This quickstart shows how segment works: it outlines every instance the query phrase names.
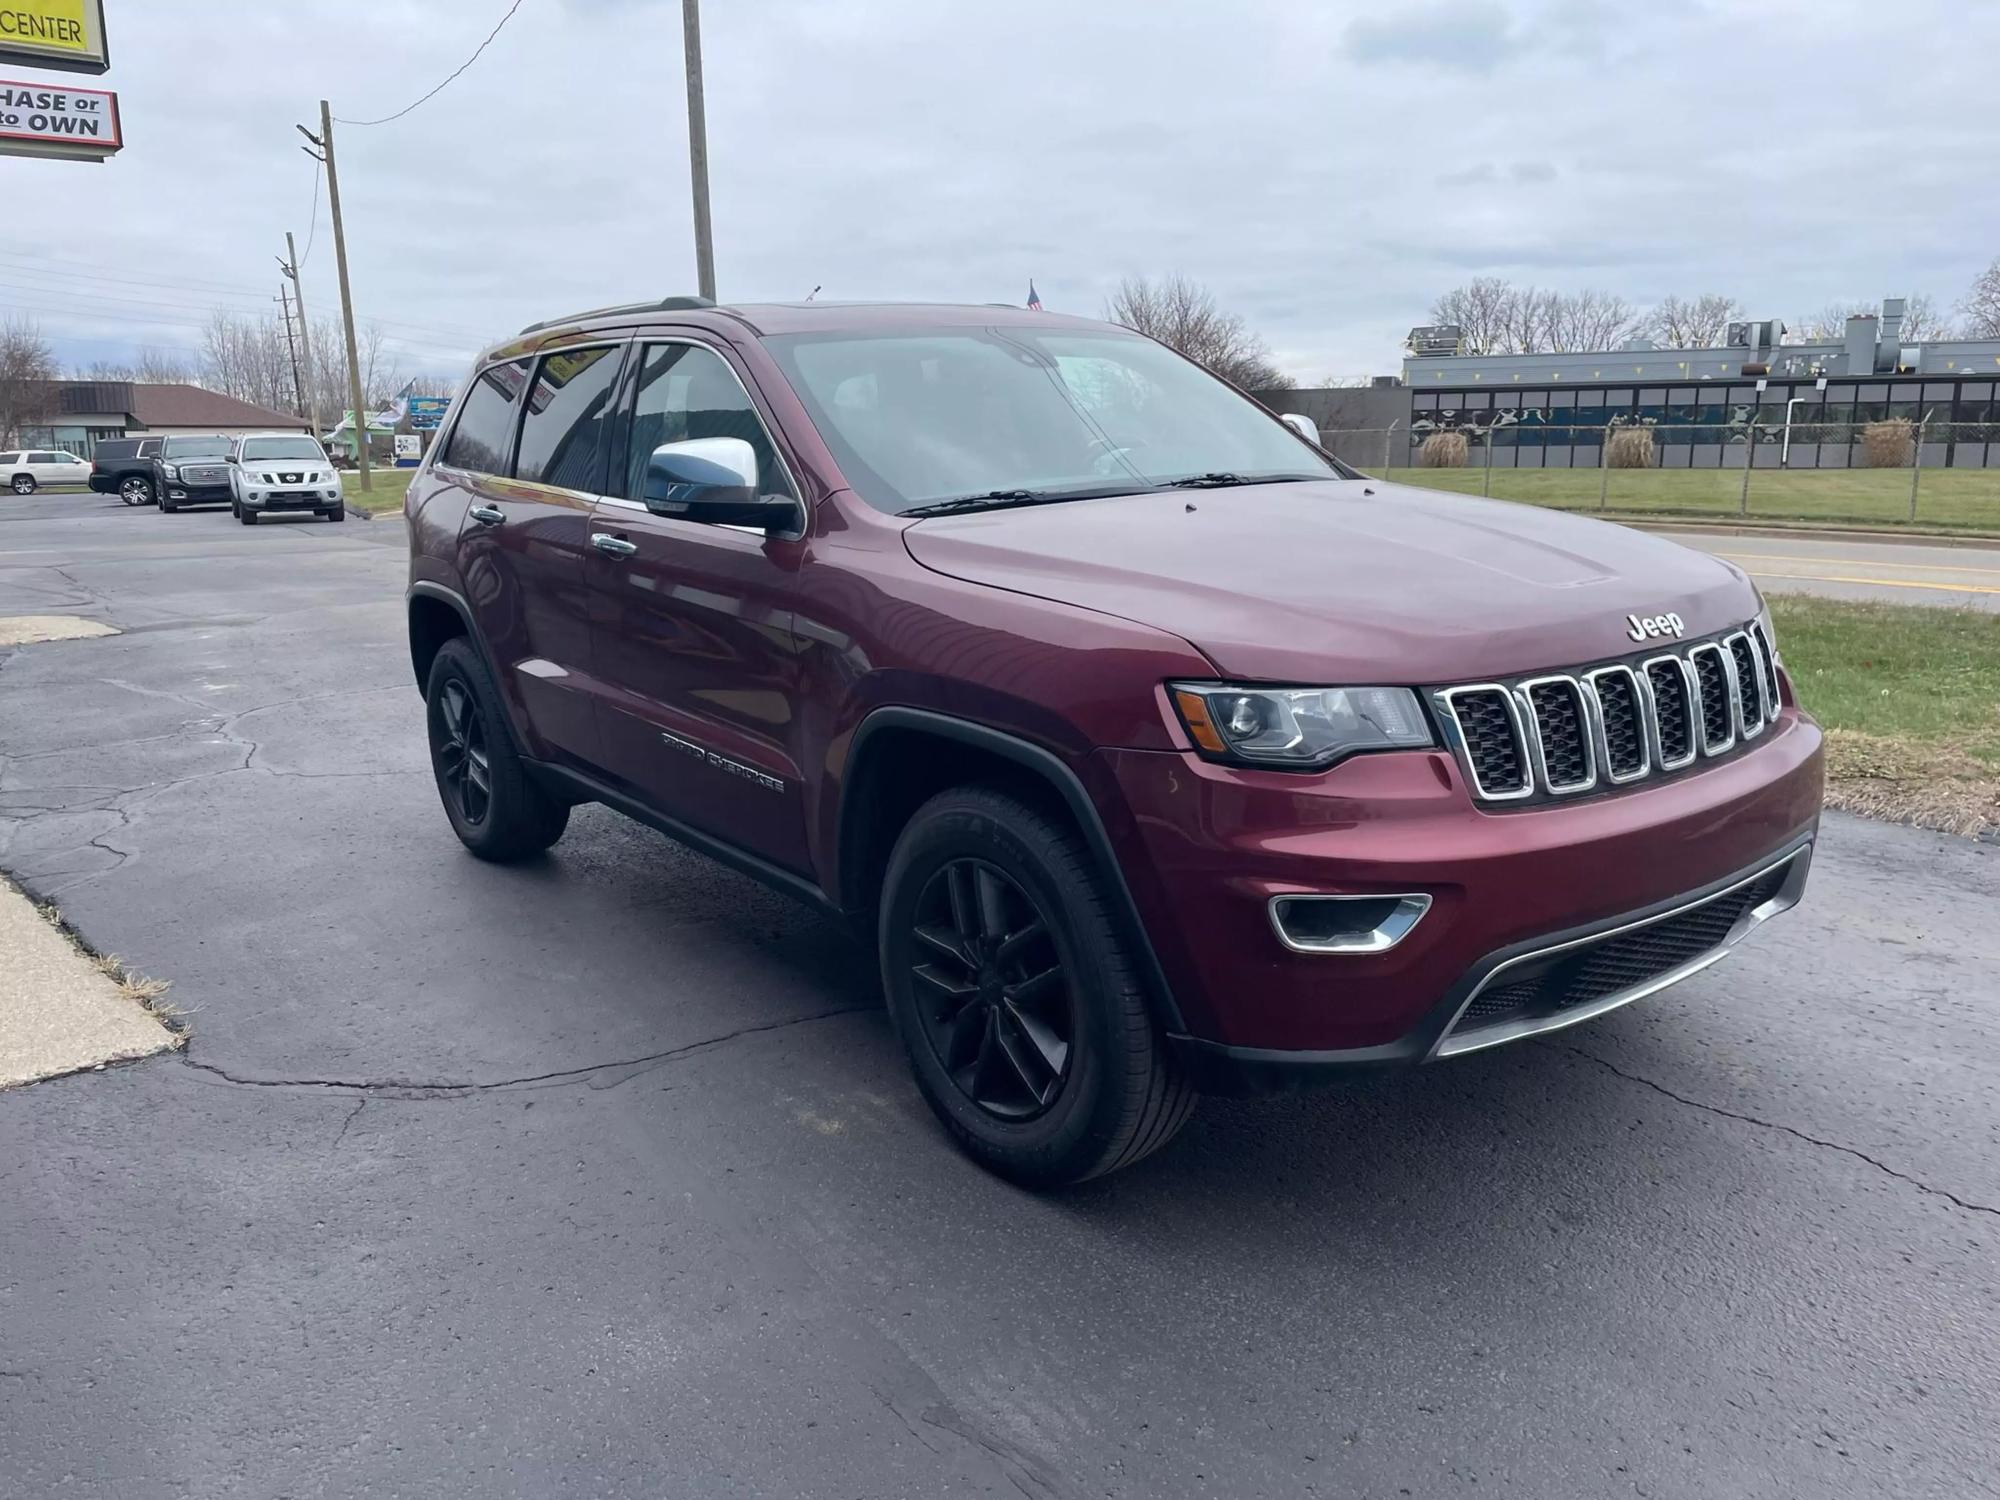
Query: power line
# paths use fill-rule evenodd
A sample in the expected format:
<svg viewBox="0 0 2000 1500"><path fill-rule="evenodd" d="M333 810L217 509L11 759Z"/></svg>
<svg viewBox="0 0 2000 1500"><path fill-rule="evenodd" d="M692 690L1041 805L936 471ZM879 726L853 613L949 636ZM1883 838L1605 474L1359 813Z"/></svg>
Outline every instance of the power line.
<svg viewBox="0 0 2000 1500"><path fill-rule="evenodd" d="M428 101L461 75L474 63L512 18L524 0L515 0L493 29L466 61L428 92L401 110L378 119L364 121L335 118L336 123L357 126L371 126L389 123L406 115Z"/></svg>
<svg viewBox="0 0 2000 1500"><path fill-rule="evenodd" d="M301 270L309 261L316 237L317 225L317 209L324 166L322 161L315 166L312 205L309 220L309 233L307 245L299 263Z"/></svg>

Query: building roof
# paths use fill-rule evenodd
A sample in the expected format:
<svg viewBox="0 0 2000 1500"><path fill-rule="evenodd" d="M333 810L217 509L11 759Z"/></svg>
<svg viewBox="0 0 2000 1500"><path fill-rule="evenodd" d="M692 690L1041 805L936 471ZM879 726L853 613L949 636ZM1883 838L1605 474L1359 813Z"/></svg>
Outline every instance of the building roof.
<svg viewBox="0 0 2000 1500"><path fill-rule="evenodd" d="M310 430L310 424L296 415L270 409L189 384L133 383L131 415L144 427L264 428L301 431Z"/></svg>

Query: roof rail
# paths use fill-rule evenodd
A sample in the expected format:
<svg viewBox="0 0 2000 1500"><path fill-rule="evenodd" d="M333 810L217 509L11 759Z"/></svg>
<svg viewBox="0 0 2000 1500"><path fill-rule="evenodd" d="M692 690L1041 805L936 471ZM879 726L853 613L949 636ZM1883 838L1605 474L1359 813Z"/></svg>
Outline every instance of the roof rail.
<svg viewBox="0 0 2000 1500"><path fill-rule="evenodd" d="M710 299L696 295L668 296L659 300L603 307L533 323L523 328L518 336L524 336L546 329L591 318L630 313L707 309L717 305Z"/></svg>

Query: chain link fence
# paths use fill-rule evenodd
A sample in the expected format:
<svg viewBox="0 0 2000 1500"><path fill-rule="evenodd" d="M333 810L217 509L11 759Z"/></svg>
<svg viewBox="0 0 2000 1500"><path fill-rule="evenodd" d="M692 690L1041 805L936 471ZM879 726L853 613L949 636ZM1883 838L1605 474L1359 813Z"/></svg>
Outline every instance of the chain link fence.
<svg viewBox="0 0 2000 1500"><path fill-rule="evenodd" d="M1454 427L1426 424L1322 431L1323 446L1356 468L1398 482L1571 509L1667 515L1705 515L2000 531L2000 422L1944 423L1894 418L1870 423L1716 424L1602 424Z"/></svg>

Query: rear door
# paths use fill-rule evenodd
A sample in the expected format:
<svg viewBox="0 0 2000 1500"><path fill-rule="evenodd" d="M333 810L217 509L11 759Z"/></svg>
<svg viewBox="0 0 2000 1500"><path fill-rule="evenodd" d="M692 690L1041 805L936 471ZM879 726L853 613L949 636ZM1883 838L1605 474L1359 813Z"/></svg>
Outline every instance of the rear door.
<svg viewBox="0 0 2000 1500"><path fill-rule="evenodd" d="M656 810L779 866L808 869L797 713L798 668L792 609L795 577L806 548L802 538L768 538L761 531L653 515L641 501L646 460L659 443L729 435L751 443L764 494L799 494L764 420L732 364L716 347L690 339L651 339L638 346L615 463L592 521L593 552L588 559L602 740L607 766L623 787Z"/></svg>
<svg viewBox="0 0 2000 1500"><path fill-rule="evenodd" d="M596 715L586 686L591 668L591 636L584 570L591 512L603 481L605 428L625 350L622 339L574 346L489 367L472 382L434 473L441 482L467 488L469 505L459 534L458 563L466 594L505 696L536 758L594 768L600 763Z"/></svg>

